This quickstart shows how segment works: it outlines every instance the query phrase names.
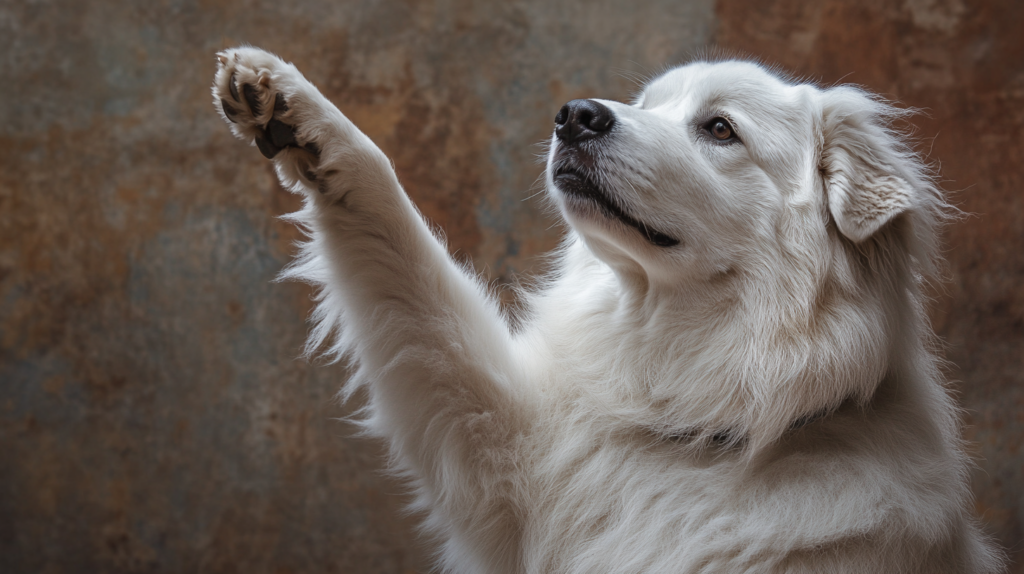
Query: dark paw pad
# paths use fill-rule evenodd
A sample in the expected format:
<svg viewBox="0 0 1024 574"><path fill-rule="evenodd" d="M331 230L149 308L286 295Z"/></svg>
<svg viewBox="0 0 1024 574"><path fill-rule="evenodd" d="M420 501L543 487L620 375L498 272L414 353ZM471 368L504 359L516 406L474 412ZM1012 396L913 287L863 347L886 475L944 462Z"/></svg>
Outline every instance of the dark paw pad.
<svg viewBox="0 0 1024 574"><path fill-rule="evenodd" d="M244 84L242 90L243 94L253 116L257 117L261 115L261 108L255 88L248 84Z"/></svg>
<svg viewBox="0 0 1024 574"><path fill-rule="evenodd" d="M255 139L256 144L261 153L268 159L275 157L283 148L301 148L311 153L319 158L320 148L315 142L309 142L300 146L295 136L295 128L276 119L271 119L264 128L259 128L259 133Z"/></svg>
<svg viewBox="0 0 1024 574"><path fill-rule="evenodd" d="M230 104L225 99L221 99L221 103L223 111L225 115L228 119L234 123L238 123L236 117L240 112Z"/></svg>
<svg viewBox="0 0 1024 574"><path fill-rule="evenodd" d="M266 126L265 130L273 144L280 148L291 146L297 146L297 141L295 137L295 131L294 127L286 124L276 119L271 119Z"/></svg>
<svg viewBox="0 0 1024 574"><path fill-rule="evenodd" d="M275 97L274 112L284 112L290 110L282 94L278 92Z"/></svg>
<svg viewBox="0 0 1024 574"><path fill-rule="evenodd" d="M237 103L241 101L236 81L236 74L233 72L229 80L229 90L232 96Z"/></svg>
<svg viewBox="0 0 1024 574"><path fill-rule="evenodd" d="M268 159L272 159L274 157L283 149L273 143L266 130L261 129L259 134L255 137L256 145L262 155Z"/></svg>

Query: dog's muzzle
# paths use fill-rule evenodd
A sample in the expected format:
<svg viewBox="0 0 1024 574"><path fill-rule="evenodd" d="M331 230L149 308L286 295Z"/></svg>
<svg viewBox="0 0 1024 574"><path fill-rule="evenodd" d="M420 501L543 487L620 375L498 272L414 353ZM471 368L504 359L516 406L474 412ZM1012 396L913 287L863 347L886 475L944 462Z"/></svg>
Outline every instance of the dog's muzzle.
<svg viewBox="0 0 1024 574"><path fill-rule="evenodd" d="M616 122L614 113L605 105L593 100L577 99L569 102L561 108L555 118L555 135L559 144L553 151L555 161L551 165L553 183L566 196L596 204L605 215L618 220L640 232L648 242L660 247L670 247L678 245L680 241L656 230L628 214L613 195L599 185L591 175L600 172L595 159L588 149L610 134Z"/></svg>

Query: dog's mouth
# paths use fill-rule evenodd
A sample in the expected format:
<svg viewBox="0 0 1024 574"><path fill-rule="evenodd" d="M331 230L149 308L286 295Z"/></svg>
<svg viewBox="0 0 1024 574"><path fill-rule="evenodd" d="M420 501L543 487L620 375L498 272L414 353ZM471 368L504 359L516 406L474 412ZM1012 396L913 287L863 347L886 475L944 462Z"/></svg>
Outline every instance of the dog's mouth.
<svg viewBox="0 0 1024 574"><path fill-rule="evenodd" d="M651 244L661 247L670 247L678 245L680 241L658 231L629 215L598 185L581 170L570 164L563 163L555 168L553 172L553 181L557 188L568 196L593 203L607 216L618 220L626 225L635 229Z"/></svg>

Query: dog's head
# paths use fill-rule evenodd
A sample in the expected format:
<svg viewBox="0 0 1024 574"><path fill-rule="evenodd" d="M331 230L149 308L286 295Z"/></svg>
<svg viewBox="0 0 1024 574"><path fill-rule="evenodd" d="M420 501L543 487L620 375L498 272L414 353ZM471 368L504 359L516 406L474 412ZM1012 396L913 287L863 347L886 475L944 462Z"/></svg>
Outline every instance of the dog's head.
<svg viewBox="0 0 1024 574"><path fill-rule="evenodd" d="M754 428L756 417L775 421L777 435L785 421L855 396L866 401L891 366L895 343L909 323L897 317L916 305L917 282L931 272L936 251L935 231L946 207L926 168L890 124L908 113L854 87L823 88L789 81L749 61L697 62L672 70L648 83L632 105L603 100L573 100L559 110L546 171L549 194L579 237L596 256L623 275L639 277L646 292L683 293L688 305L696 294L725 293L733 310L707 315L719 331L707 331L705 338L720 337L720 347L745 349L742 360L723 352L718 369L725 383L746 393L745 428Z"/></svg>
<svg viewBox="0 0 1024 574"><path fill-rule="evenodd" d="M905 113L858 89L844 86L828 89L788 81L751 62L727 61L716 63L694 63L673 70L649 82L632 105L603 100L572 100L558 112L547 168L548 189L566 219L596 255L613 264L630 260L657 277L672 268L676 280L689 280L765 263L766 249L787 241L788 226L802 226L800 235L817 234L816 243L825 243L829 225L852 245L865 243L894 219L918 207L932 212L938 202L924 167L889 128L890 122Z"/></svg>

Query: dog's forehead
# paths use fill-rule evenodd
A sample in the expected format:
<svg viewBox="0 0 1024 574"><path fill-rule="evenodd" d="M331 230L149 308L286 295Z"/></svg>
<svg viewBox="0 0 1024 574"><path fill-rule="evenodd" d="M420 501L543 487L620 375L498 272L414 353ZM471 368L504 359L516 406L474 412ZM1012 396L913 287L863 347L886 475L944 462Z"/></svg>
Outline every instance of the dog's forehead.
<svg viewBox="0 0 1024 574"><path fill-rule="evenodd" d="M792 86L764 68L752 62L740 61L726 61L717 63L697 62L675 68L659 76L646 86L643 92L643 100L645 108L685 101L698 102L704 105L748 100L775 95L780 96Z"/></svg>

